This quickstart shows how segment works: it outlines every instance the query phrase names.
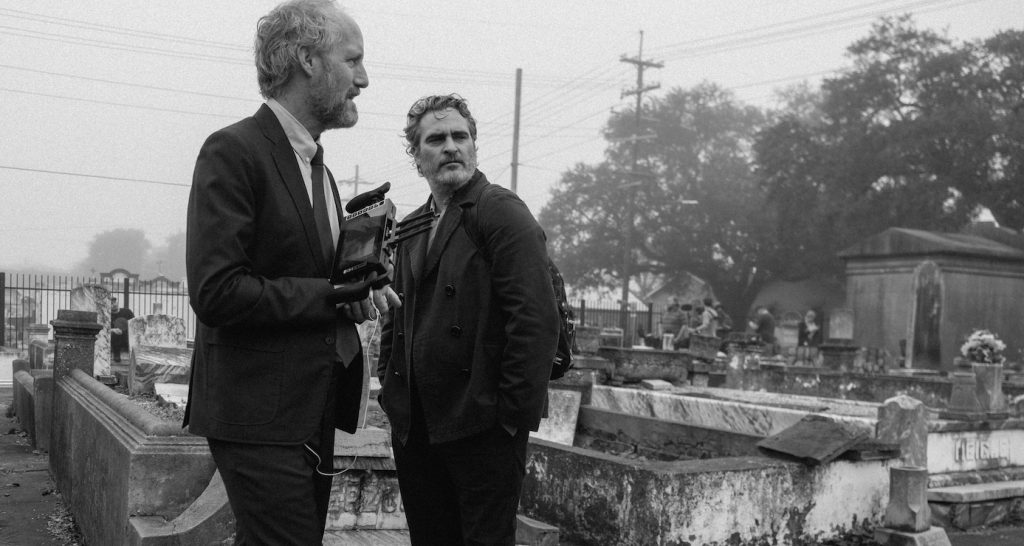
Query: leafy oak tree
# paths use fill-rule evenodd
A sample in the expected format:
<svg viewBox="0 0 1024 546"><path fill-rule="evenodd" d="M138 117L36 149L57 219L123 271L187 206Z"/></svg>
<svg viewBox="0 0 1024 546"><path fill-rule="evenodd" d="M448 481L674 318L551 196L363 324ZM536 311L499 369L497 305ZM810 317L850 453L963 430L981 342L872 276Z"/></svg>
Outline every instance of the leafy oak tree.
<svg viewBox="0 0 1024 546"><path fill-rule="evenodd" d="M555 256L570 285L603 286L613 277L621 287L627 225L632 206L634 220L631 237L633 253L632 274L659 274L671 278L688 271L708 281L729 308L737 308L752 295L759 285L756 264L760 246L758 234L764 231L763 199L752 171L751 145L763 116L757 109L739 104L729 92L707 82L690 89L673 88L666 95L649 101L643 109L641 126L637 132L635 111L627 110L612 115L604 132L609 144L604 161L596 165L579 164L563 176L540 215ZM628 138L636 132L644 136L637 144L637 172L632 172L634 143Z"/></svg>
<svg viewBox="0 0 1024 546"><path fill-rule="evenodd" d="M144 262L151 245L142 229L126 229L122 228L107 231L97 234L89 245L88 255L79 267L80 270L97 273L106 272L116 268L122 268L134 272L141 271Z"/></svg>
<svg viewBox="0 0 1024 546"><path fill-rule="evenodd" d="M758 135L755 148L758 174L774 218L774 252L767 255L764 266L784 276L801 276L811 271L840 273L837 251L859 240L892 226L942 231L955 231L970 221L981 207L989 207L1003 224L1018 229L1024 226L1024 186L1021 89L1024 82L1024 32L1005 32L983 42L959 44L939 33L917 29L909 16L882 19L866 37L847 48L853 64L838 76L824 80L816 107L785 110Z"/></svg>

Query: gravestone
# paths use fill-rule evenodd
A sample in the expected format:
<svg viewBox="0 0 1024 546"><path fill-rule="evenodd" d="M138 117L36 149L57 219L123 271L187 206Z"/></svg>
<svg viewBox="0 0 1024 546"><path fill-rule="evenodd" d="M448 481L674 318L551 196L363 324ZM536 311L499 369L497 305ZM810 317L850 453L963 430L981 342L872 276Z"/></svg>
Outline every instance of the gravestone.
<svg viewBox="0 0 1024 546"><path fill-rule="evenodd" d="M862 432L852 430L824 416L816 415L808 415L790 427L756 443L758 448L764 455L796 460L809 465L820 465L830 462L866 439L868 435Z"/></svg>
<svg viewBox="0 0 1024 546"><path fill-rule="evenodd" d="M96 336L93 372L94 376L111 377L111 346L110 342L111 298L109 290L103 286L92 284L86 284L72 289L70 297L70 304L71 310L96 313L97 323L102 327Z"/></svg>
<svg viewBox="0 0 1024 546"><path fill-rule="evenodd" d="M189 379L192 351L187 348L184 322L181 318L164 315L149 315L145 317L137 317L128 321L128 334L130 342L130 350L127 383L132 394L153 392L157 383L187 384Z"/></svg>
<svg viewBox="0 0 1024 546"><path fill-rule="evenodd" d="M186 348L186 340L185 325L183 319L166 315L156 314L144 317L137 317L128 321L128 337L131 348L144 346Z"/></svg>
<svg viewBox="0 0 1024 546"><path fill-rule="evenodd" d="M876 426L876 439L882 442L900 445L901 461L904 465L916 467L927 467L927 454L928 424L927 409L923 402L914 398L904 395L899 395L885 401L878 409L878 422Z"/></svg>
<svg viewBox="0 0 1024 546"><path fill-rule="evenodd" d="M558 389L548 389L548 417L542 419L538 431L531 435L537 438L570 446L573 445L582 398L582 394L578 391Z"/></svg>
<svg viewBox="0 0 1024 546"><path fill-rule="evenodd" d="M853 310L846 308L838 308L831 311L829 318L828 338L831 343L852 341L854 336L854 321Z"/></svg>
<svg viewBox="0 0 1024 546"><path fill-rule="evenodd" d="M892 467L890 471L889 503L886 509L883 527L876 528L874 535L876 542L883 545L895 544L939 546L949 546L950 542L943 528L931 526L931 514L927 498L928 469L922 467Z"/></svg>

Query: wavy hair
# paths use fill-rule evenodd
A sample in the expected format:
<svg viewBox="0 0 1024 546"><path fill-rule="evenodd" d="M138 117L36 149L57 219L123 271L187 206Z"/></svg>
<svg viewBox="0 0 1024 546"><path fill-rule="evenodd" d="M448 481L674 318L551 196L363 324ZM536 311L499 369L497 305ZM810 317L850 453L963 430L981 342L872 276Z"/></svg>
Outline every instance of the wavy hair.
<svg viewBox="0 0 1024 546"><path fill-rule="evenodd" d="M440 112L450 108L455 110L467 120L471 137L475 144L477 136L476 120L470 112L467 101L459 95L454 93L447 95L434 95L421 98L412 105L408 113L404 133L407 144L406 153L414 159L419 147L420 133L420 122L427 113L434 112Z"/></svg>
<svg viewBox="0 0 1024 546"><path fill-rule="evenodd" d="M326 51L343 39L342 30L344 13L334 0L290 0L280 4L258 21L254 44L255 61L260 92L264 98L276 97L298 68L299 64L299 50L304 47L314 52Z"/></svg>

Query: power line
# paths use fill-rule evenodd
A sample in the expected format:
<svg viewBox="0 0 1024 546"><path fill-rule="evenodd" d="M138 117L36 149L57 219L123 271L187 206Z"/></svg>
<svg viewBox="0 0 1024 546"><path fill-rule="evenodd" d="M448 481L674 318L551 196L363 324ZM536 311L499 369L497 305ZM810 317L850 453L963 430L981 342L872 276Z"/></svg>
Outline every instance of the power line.
<svg viewBox="0 0 1024 546"><path fill-rule="evenodd" d="M0 169L37 173L79 177L118 181L124 181L149 184L191 188L191 184L132 178L90 174L65 171L60 171L21 167L6 165L0 165Z"/></svg>
<svg viewBox="0 0 1024 546"><path fill-rule="evenodd" d="M20 10L5 8L0 8L0 15L15 18L90 30L100 30L111 33L144 38L166 40L205 46L209 46L236 51L248 51L250 48L234 44L194 38L171 34L150 31L146 31L61 17L52 16Z"/></svg>
<svg viewBox="0 0 1024 546"><path fill-rule="evenodd" d="M27 91L8 88L0 88L1 91L20 94L37 96L97 104L155 111L171 113L184 114L231 119L239 119L244 116L238 116L176 109L121 103L61 95Z"/></svg>

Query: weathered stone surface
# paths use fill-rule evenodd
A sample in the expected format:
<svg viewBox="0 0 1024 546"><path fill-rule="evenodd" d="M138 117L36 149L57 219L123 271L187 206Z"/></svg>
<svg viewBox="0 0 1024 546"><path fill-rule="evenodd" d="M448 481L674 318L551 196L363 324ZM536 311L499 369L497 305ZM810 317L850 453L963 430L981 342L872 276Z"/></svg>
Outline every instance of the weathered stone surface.
<svg viewBox="0 0 1024 546"><path fill-rule="evenodd" d="M863 432L852 431L827 417L816 415L808 415L792 426L770 437L763 439L757 444L763 453L775 456L780 455L801 461L810 465L820 465L830 462L855 445L869 437Z"/></svg>
<svg viewBox="0 0 1024 546"><path fill-rule="evenodd" d="M591 406L642 416L668 420L687 424L766 437L785 430L809 414L810 410L798 410L787 407L772 407L762 403L754 404L728 400L719 400L693 396L681 396L670 393L604 386L593 386L591 393ZM848 426L852 429L873 436L875 427L875 418L857 417L828 413L829 417Z"/></svg>
<svg viewBox="0 0 1024 546"><path fill-rule="evenodd" d="M189 384L162 383L157 382L153 384L154 394L168 403L175 404L183 408L187 402L189 390Z"/></svg>
<svg viewBox="0 0 1024 546"><path fill-rule="evenodd" d="M133 516L129 518L129 531L126 543L130 546L141 546L171 544L183 546L196 546L214 544L228 544L233 542L235 521L229 505L226 490L219 472L215 472L203 493L187 508L179 515L172 520L154 516Z"/></svg>
<svg viewBox="0 0 1024 546"><path fill-rule="evenodd" d="M927 530L919 533L899 531L885 528L876 528L874 535L875 541L883 546L952 546L944 529L940 527L932 527Z"/></svg>
<svg viewBox="0 0 1024 546"><path fill-rule="evenodd" d="M876 439L883 442L898 444L901 450L901 463L906 466L927 467L928 418L926 406L920 401L905 395L900 395L888 400L878 408L878 423L876 429Z"/></svg>
<svg viewBox="0 0 1024 546"><path fill-rule="evenodd" d="M532 432L531 436L566 445L572 445L575 437L582 396L580 391L556 389L548 389L548 417L541 420L538 431Z"/></svg>
<svg viewBox="0 0 1024 546"><path fill-rule="evenodd" d="M53 417L53 370L31 370L30 373L34 380L35 394L33 398L34 434L32 438L34 447L41 451L50 451L50 439Z"/></svg>
<svg viewBox="0 0 1024 546"><path fill-rule="evenodd" d="M205 439L189 435L181 429L180 424L162 422L141 407L75 368L66 377L55 373L53 430L51 435L50 468L57 486L72 512L88 544L125 544L130 531L129 518L133 516L156 516L169 519L181 514L207 486L214 471L214 464Z"/></svg>
<svg viewBox="0 0 1024 546"><path fill-rule="evenodd" d="M518 515L517 521L515 541L517 545L534 546L559 546L559 529L556 527L526 516Z"/></svg>
<svg viewBox="0 0 1024 546"><path fill-rule="evenodd" d="M1024 480L1010 481L952 486L929 489L927 496L929 501L949 503L958 503L981 502L1018 497L1024 497Z"/></svg>
<svg viewBox="0 0 1024 546"><path fill-rule="evenodd" d="M1024 466L1024 431L1020 427L1021 423L1017 420L1000 420L1002 421L954 422L947 423L965 425L960 427L939 427L931 426L928 438L928 467L931 474L1007 469ZM997 423L1007 425L1004 429L990 426ZM966 427L973 424L973 428Z"/></svg>
<svg viewBox="0 0 1024 546"><path fill-rule="evenodd" d="M646 379L640 382L640 387L644 389L658 391L672 390L673 386L672 384L666 381L658 379Z"/></svg>
<svg viewBox="0 0 1024 546"><path fill-rule="evenodd" d="M817 543L865 522L879 522L884 510L886 462L839 462L812 469L796 464L755 457L721 458L696 461L655 462L638 461L531 439L521 505L522 513L559 527L565 539L586 544L642 545L671 544L771 544Z"/></svg>
<svg viewBox="0 0 1024 546"><path fill-rule="evenodd" d="M178 348L142 345L133 347L130 352L130 356L128 364L128 381L129 389L132 394L143 393L153 393L155 383L174 383L185 384L189 383L192 350L182 347Z"/></svg>
<svg viewBox="0 0 1024 546"><path fill-rule="evenodd" d="M592 355L597 353L600 346L600 333L601 329L597 327L581 326L577 326L575 330L576 334L576 342L581 352L585 355Z"/></svg>
<svg viewBox="0 0 1024 546"><path fill-rule="evenodd" d="M54 376L55 380L68 376L72 370L80 370L91 377L95 374L95 360L94 349L97 341L96 336L102 330L102 326L96 322L96 313L88 311L64 310L59 310L57 319L51 321L54 331Z"/></svg>
<svg viewBox="0 0 1024 546"><path fill-rule="evenodd" d="M100 285L86 284L72 289L70 296L70 309L78 311L96 312L96 322L101 326L101 330L97 333L94 351L94 360L93 375L111 376L111 355L110 334L111 308L110 293L108 289Z"/></svg>
<svg viewBox="0 0 1024 546"><path fill-rule="evenodd" d="M144 317L136 317L128 321L128 333L129 347L134 348L143 346L155 347L186 348L186 337L184 320L179 317L172 317L168 315L148 315Z"/></svg>
<svg viewBox="0 0 1024 546"><path fill-rule="evenodd" d="M733 431L698 426L584 406L580 408L578 431L586 437L631 446L633 452L650 455L659 454L658 460L703 459L718 457L753 456L758 455L756 444L763 437Z"/></svg>
<svg viewBox="0 0 1024 546"><path fill-rule="evenodd" d="M928 503L927 492L928 470L923 467L892 467L890 471L889 500L885 517L885 527L899 531L920 532L928 530L931 525L931 516Z"/></svg>
<svg viewBox="0 0 1024 546"><path fill-rule="evenodd" d="M612 377L625 382L638 382L644 379L660 379L677 384L684 384L688 377L688 371L694 360L692 356L682 351L674 351L625 349L617 347L600 347L599 354L613 364Z"/></svg>

